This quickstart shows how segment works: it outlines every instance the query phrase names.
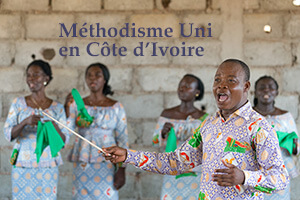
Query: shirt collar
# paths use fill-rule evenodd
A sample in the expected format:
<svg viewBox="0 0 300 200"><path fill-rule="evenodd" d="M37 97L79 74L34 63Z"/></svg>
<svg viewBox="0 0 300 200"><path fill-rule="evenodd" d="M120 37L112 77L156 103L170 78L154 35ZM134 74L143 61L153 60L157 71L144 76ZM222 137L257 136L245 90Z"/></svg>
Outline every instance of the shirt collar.
<svg viewBox="0 0 300 200"><path fill-rule="evenodd" d="M250 102L248 100L246 104L245 104L233 113L230 116L226 121L227 121L236 116L239 116L245 119L245 120L249 120L250 118L249 116L252 110L252 107ZM220 109L218 112L217 110L216 117L221 117L222 121L223 123L224 121L224 120L222 116L221 116Z"/></svg>

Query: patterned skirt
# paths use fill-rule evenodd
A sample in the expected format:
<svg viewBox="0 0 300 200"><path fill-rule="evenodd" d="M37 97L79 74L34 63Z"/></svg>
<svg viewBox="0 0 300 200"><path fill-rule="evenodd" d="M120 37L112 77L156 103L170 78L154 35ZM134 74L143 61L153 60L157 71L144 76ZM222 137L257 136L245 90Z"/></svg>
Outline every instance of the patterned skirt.
<svg viewBox="0 0 300 200"><path fill-rule="evenodd" d="M58 172L58 167L44 168L32 168L12 167L12 199L15 200L55 200L57 197L57 187L59 171Z"/></svg>
<svg viewBox="0 0 300 200"><path fill-rule="evenodd" d="M113 183L115 168L110 162L92 163L88 163L78 162L73 164L73 183L72 194L73 200L118 200L119 198L118 191L114 189Z"/></svg>
<svg viewBox="0 0 300 200"><path fill-rule="evenodd" d="M177 178L176 180L176 176L165 175L163 180L163 184L161 194L161 200L197 200L199 195L200 189L200 181L201 173L197 173L197 177L191 176Z"/></svg>

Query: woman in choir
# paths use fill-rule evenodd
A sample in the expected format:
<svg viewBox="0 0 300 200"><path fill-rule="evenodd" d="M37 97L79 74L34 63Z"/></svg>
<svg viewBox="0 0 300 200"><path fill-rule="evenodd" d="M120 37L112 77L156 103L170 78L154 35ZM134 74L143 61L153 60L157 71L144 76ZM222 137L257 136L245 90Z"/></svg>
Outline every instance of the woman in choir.
<svg viewBox="0 0 300 200"><path fill-rule="evenodd" d="M78 114L77 106L71 95L68 95L66 99L65 108L68 119L68 126L74 130L77 125L79 134L88 140L100 147L107 147L115 145L128 149L128 144L127 121L125 111L121 103L106 96L114 94L109 84L110 74L108 68L104 65L100 63L94 63L87 67L85 74L85 81L91 93L83 99L85 106L89 115L93 117L93 121L89 126L78 123ZM125 183L125 166L119 165L115 166L110 162L105 160L103 156L97 152L98 150L79 138L76 138L73 148L69 156L69 161L73 163L73 199L79 200L82 199L99 199L103 200L110 199L118 199L118 191Z"/></svg>
<svg viewBox="0 0 300 200"><path fill-rule="evenodd" d="M209 115L203 111L195 107L194 102L202 99L204 95L204 86L201 80L193 74L186 74L179 83L177 91L178 97L181 101L179 105L168 109L163 110L160 117L159 117L153 137L153 145L159 144L159 146L171 145L173 144L166 144L169 132L173 127L176 137L176 146L178 147L192 135L194 131L206 118ZM200 179L201 174L200 171L200 166L197 169L178 176L164 175L163 184L161 194L161 199L198 199Z"/></svg>
<svg viewBox="0 0 300 200"><path fill-rule="evenodd" d="M294 131L294 136L298 135L296 125L293 117L290 112L281 109L275 106L275 99L279 93L278 90L279 87L277 81L273 77L269 76L263 76L258 79L255 83L255 87L254 110L255 110L266 118L266 119L274 128L280 138L284 136L281 134L286 134L286 136L291 137ZM300 149L299 144L299 139L294 138L290 138L293 142L289 152L287 149L289 147L283 147L282 143L279 141L281 149L281 154L283 158L286 167L289 173L290 178L294 178L299 175L297 171L295 163L293 159L294 156L299 154ZM285 190L280 191L273 194L265 194L265 199L280 200L290 200L290 183Z"/></svg>
<svg viewBox="0 0 300 200"><path fill-rule="evenodd" d="M63 164L63 163L60 153L55 157L52 158L49 145L45 148L38 162L37 161L37 155L35 155L37 134L37 127L38 121L49 121L49 118L40 113L40 109L47 113L60 122L64 124L66 123L66 118L64 110L64 106L56 101L51 99L46 95L45 90L52 79L52 73L50 65L48 63L41 60L35 60L29 64L26 70L26 81L31 93L28 96L15 98L12 103L4 127L4 134L6 139L11 142L15 141L11 163L13 164L12 171L12 199L24 200L33 199L56 199L57 195L57 186L59 173L58 166ZM57 132L64 142L67 142L69 137L67 130L58 126L55 122L52 122Z"/></svg>

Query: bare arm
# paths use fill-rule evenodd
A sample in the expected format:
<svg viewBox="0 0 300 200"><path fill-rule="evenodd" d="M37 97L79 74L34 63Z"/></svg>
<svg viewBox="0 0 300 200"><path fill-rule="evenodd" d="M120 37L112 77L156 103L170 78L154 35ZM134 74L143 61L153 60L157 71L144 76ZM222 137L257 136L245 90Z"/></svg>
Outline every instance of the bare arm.
<svg viewBox="0 0 300 200"><path fill-rule="evenodd" d="M69 93L66 98L64 106L66 115L66 117L67 119L70 115L70 106L73 101L74 101L73 97L71 93Z"/></svg>
<svg viewBox="0 0 300 200"><path fill-rule="evenodd" d="M37 125L38 121L40 121L40 120L42 116L38 115L32 115L28 117L21 122L21 123L14 126L11 131L11 140L12 140L18 137L26 125L33 125L31 126Z"/></svg>

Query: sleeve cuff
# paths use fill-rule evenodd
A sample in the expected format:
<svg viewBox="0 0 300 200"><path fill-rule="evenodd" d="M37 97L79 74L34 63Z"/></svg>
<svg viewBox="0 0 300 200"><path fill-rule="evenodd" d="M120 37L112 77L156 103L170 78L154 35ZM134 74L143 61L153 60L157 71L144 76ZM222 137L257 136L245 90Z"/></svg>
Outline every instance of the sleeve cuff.
<svg viewBox="0 0 300 200"><path fill-rule="evenodd" d="M132 154L132 150L128 149L127 149L127 155L126 160L122 163L124 164L128 164L131 160Z"/></svg>
<svg viewBox="0 0 300 200"><path fill-rule="evenodd" d="M249 186L250 185L250 181L251 175L249 171L243 170L245 177L244 184L242 185Z"/></svg>

